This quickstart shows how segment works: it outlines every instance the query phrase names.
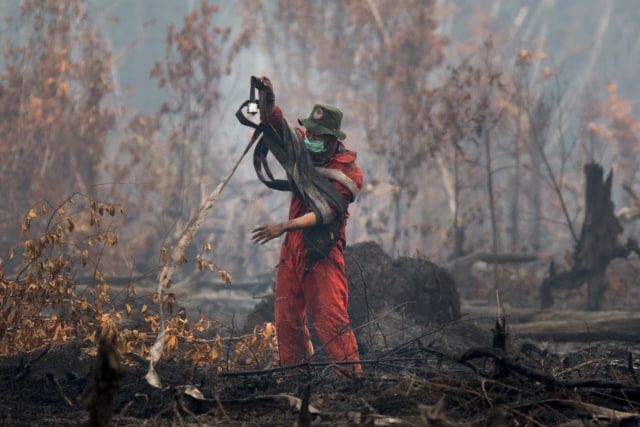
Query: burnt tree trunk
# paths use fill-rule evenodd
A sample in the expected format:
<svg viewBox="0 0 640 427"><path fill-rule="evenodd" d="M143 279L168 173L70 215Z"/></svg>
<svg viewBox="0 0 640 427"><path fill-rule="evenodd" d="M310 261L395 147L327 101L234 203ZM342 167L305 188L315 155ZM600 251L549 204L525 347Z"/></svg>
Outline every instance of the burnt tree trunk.
<svg viewBox="0 0 640 427"><path fill-rule="evenodd" d="M556 274L553 262L550 268L550 275L543 281L540 291L542 308L547 308L553 304L552 289L557 288L565 288L570 289L577 288L586 282L588 287L586 309L590 311L600 310L606 287L605 272L612 259L620 257L627 257L631 251L638 251L637 243L630 238L626 245L619 243L618 236L624 230L614 212L614 206L611 200L612 174L611 170L603 182L603 170L601 166L595 163L590 163L585 166L586 184L586 195L585 216L580 235L572 256L574 262L570 271Z"/></svg>
<svg viewBox="0 0 640 427"><path fill-rule="evenodd" d="M606 288L605 273L608 265L613 258L627 255L620 247L617 236L624 230L615 216L613 202L611 201L612 171L609 172L605 181L603 181L603 168L599 165L592 163L585 166L586 184L586 207L585 216L579 240L573 256L576 266L588 272L587 280L588 288L586 310L600 310L603 296Z"/></svg>

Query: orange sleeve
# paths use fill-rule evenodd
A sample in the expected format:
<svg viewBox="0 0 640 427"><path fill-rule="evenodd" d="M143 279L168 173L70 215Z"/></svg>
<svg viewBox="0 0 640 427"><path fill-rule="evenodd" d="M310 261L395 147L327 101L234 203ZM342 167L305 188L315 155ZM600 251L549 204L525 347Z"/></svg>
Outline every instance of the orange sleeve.
<svg viewBox="0 0 640 427"><path fill-rule="evenodd" d="M358 191L361 191L363 186L363 175L361 170L355 162L353 163L346 164L342 167L338 168L340 170L351 179L355 182L357 187ZM355 200L355 196L345 187L337 181L331 180L330 181L332 184L344 197L346 205L350 204ZM334 220L336 217L336 208L333 206L331 206L332 215Z"/></svg>

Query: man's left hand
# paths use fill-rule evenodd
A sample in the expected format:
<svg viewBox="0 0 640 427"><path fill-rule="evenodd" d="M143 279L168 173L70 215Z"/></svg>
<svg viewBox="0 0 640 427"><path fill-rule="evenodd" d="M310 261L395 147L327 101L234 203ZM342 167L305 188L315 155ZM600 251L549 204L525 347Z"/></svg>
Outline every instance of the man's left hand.
<svg viewBox="0 0 640 427"><path fill-rule="evenodd" d="M251 240L255 243L264 244L271 240L280 236L285 232L285 228L283 223L272 223L260 226L252 230L252 235Z"/></svg>

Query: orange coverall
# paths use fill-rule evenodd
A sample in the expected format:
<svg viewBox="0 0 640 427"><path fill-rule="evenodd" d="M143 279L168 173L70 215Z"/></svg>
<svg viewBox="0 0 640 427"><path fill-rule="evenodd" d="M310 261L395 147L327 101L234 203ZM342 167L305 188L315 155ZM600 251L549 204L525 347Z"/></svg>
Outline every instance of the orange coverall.
<svg viewBox="0 0 640 427"><path fill-rule="evenodd" d="M331 361L358 361L359 357L356 339L350 325L347 309L348 299L348 286L345 274L345 264L343 254L346 242L346 223L349 216L347 212L336 244L326 258L308 265L302 230L290 231L286 233L280 252L280 258L275 281L275 322L278 340L280 361L283 366L300 363L310 356L311 343L309 331L307 327L307 309L313 323L315 330ZM340 141L337 153L322 167L337 169L353 180L360 192L363 184L363 174L356 162L357 152L346 149ZM289 220L299 217L310 211L296 196L292 195L289 213ZM281 132L283 113L277 106L269 121L277 132ZM332 184L343 194L347 203L351 203L354 196L341 184L332 180ZM344 367L347 372L354 371L357 375L362 372L360 364Z"/></svg>

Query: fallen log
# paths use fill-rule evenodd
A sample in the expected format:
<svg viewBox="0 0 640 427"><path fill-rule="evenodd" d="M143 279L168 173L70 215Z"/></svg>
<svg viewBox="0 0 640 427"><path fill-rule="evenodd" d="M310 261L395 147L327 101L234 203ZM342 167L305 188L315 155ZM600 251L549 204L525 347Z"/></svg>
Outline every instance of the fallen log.
<svg viewBox="0 0 640 427"><path fill-rule="evenodd" d="M557 312L555 318L550 312L540 313L538 319L534 315L528 323L510 324L510 333L515 337L521 338L525 337L555 342L581 342L604 341L634 341L640 339L640 315L627 313L607 313L603 316L592 316L588 318L575 312Z"/></svg>
<svg viewBox="0 0 640 427"><path fill-rule="evenodd" d="M514 338L528 338L554 342L564 342L623 341L629 341L640 340L640 313L621 310L613 310L594 312L575 310L545 310L513 307L505 304L504 313L508 323L507 333ZM496 306L487 304L467 303L461 307L462 319L472 321L481 328L491 328L495 321Z"/></svg>

